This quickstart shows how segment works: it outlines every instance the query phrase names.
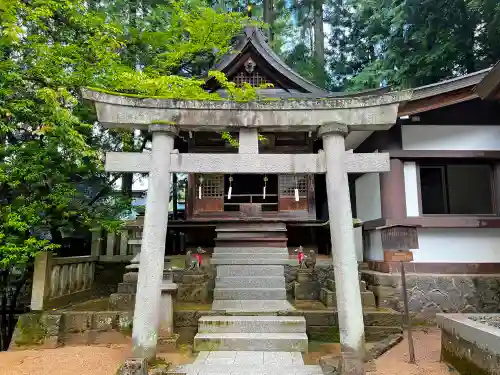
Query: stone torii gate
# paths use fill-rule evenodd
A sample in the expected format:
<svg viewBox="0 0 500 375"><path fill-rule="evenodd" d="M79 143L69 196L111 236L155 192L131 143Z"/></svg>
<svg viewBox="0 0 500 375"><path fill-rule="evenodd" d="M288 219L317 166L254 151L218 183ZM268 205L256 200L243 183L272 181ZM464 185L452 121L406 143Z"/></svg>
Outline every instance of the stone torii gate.
<svg viewBox="0 0 500 375"><path fill-rule="evenodd" d="M159 323L160 289L163 272L171 172L200 173L236 173L275 174L325 173L338 309L341 349L361 361L364 355L364 325L358 278L358 269L355 251L348 180L347 174L390 171L389 155L382 153L355 154L345 150L345 137L350 131L367 130L372 131L387 130L396 122L399 102L409 99L410 92L395 93L369 97L292 101L266 101L239 103L228 101L195 101L129 97L83 89L83 97L95 103L99 122L107 127L149 130L152 134L152 151L147 153L106 153L106 170L110 172L148 172L149 179L133 326L133 349L135 357L155 357ZM239 131L239 154L181 154L173 150L174 138L181 129L189 131ZM268 132L293 131L310 131L323 138L323 150L316 154L258 154L258 131Z"/></svg>

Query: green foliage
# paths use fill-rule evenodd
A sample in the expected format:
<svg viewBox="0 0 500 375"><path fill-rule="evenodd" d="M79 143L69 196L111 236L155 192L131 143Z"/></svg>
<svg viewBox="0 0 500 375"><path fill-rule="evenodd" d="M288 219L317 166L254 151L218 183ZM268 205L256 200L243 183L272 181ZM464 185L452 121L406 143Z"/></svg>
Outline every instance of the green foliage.
<svg viewBox="0 0 500 375"><path fill-rule="evenodd" d="M446 78L476 71L492 65L500 58L500 3L496 0L436 0L432 1L398 0L372 0L354 1L334 0L331 6L331 14L328 18L332 31L329 53L330 66L336 87L355 90L377 87L384 79L390 85L403 88L412 87L433 83Z"/></svg>
<svg viewBox="0 0 500 375"><path fill-rule="evenodd" d="M97 125L93 108L81 100L79 92L80 87L94 86L137 95L198 99L222 99L216 95L205 92L201 86L209 68L218 57L229 50L231 39L249 22L243 14L220 13L195 1L162 2L133 0L127 1L40 0L31 2L19 0L5 0L0 3L0 183L2 201L0 207L0 268L29 262L37 252L57 249L64 237L97 226L110 230L118 229L121 224L120 215L130 208L129 190L133 179L123 177L130 186L123 187L120 193L111 187L120 175L112 178L103 170L103 157L106 151L140 151L147 147L148 137L145 133L135 134L122 130L106 130ZM219 74L210 72L222 84L232 100L252 100L257 96L255 88L238 88Z"/></svg>

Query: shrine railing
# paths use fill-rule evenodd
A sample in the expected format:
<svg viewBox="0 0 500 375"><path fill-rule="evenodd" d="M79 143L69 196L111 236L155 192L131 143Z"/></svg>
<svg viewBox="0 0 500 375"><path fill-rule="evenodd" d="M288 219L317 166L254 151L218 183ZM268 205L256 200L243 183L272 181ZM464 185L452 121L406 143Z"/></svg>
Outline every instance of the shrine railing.
<svg viewBox="0 0 500 375"><path fill-rule="evenodd" d="M94 285L95 267L98 260L98 256L56 257L50 252L44 252L37 255L35 260L32 291L31 310L41 310L53 307L60 307L80 300L90 295Z"/></svg>

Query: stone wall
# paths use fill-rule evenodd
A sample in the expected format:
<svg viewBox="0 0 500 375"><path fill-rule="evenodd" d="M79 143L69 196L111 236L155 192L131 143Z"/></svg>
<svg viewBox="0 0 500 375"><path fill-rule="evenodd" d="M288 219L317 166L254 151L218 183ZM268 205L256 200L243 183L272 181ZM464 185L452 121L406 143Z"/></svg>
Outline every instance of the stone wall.
<svg viewBox="0 0 500 375"><path fill-rule="evenodd" d="M407 274L407 286L410 311L420 316L433 318L436 313L468 313L481 312L486 313L500 311L500 275L471 275L467 274L459 275L429 274ZM403 311L403 305L401 293L401 274L390 274L364 270L361 277L368 283L368 289L374 292L378 307L387 307L399 311Z"/></svg>

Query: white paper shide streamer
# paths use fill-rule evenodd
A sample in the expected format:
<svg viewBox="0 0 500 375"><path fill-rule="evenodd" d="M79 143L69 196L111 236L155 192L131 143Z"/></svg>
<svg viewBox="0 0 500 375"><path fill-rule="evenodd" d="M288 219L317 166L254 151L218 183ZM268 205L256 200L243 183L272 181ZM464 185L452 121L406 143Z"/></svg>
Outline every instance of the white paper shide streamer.
<svg viewBox="0 0 500 375"><path fill-rule="evenodd" d="M299 200L299 192L297 188L294 189L295 197L295 201L298 202Z"/></svg>
<svg viewBox="0 0 500 375"><path fill-rule="evenodd" d="M232 186L230 186L228 190L228 200L231 200L232 190Z"/></svg>

